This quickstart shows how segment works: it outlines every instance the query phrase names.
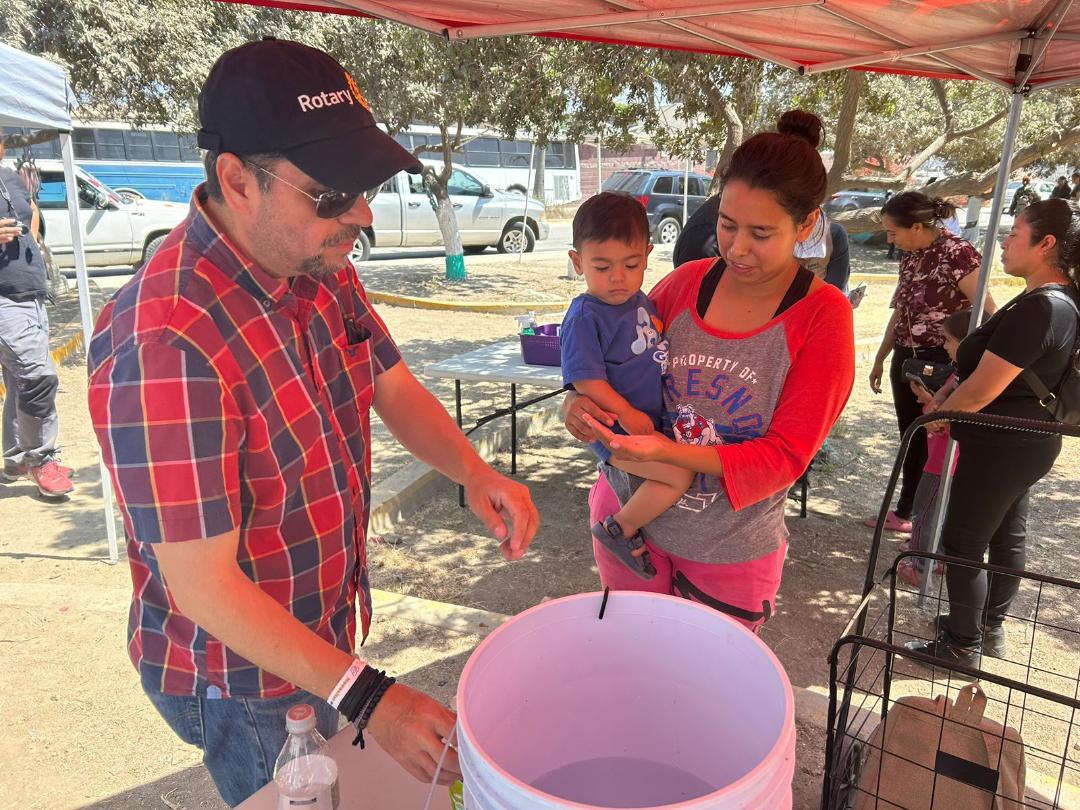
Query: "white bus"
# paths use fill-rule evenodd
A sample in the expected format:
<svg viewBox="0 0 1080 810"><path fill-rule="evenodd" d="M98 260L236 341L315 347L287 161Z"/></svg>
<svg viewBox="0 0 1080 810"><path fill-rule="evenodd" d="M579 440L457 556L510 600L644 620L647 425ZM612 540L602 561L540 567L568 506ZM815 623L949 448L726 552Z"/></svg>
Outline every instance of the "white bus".
<svg viewBox="0 0 1080 810"><path fill-rule="evenodd" d="M138 127L116 121L84 121L75 123L73 141L75 161L82 168L119 192L152 199L187 202L194 187L205 179L200 154L193 133L176 132L166 127L150 125ZM532 144L529 140L501 138L484 129L465 129L462 134L470 139L461 153L454 153L452 162L468 168L469 172L494 189L523 192L531 187L541 156L538 151L532 155L532 174L529 169ZM559 204L581 199L581 187L577 144L554 140L544 151L544 203ZM413 124L408 130L395 136L396 140L410 150L423 145L438 145L441 141L437 127ZM30 153L37 158L59 158L59 142L54 140L30 147ZM5 126L3 135L29 134L29 130ZM442 153L429 150L421 156L441 161ZM21 150L12 149L11 157L21 154Z"/></svg>
<svg viewBox="0 0 1080 810"><path fill-rule="evenodd" d="M532 142L525 139L507 139L482 129L463 129L463 137L470 138L462 153L453 153L453 163L469 168L469 173L496 189L523 192L531 188L540 158L539 150L532 155L532 175L529 170ZM564 141L552 141L544 151L544 193L542 201L548 204L560 204L581 199L581 187L577 145ZM442 142L437 127L413 124L407 131L394 136L397 141L410 150L426 144L436 146ZM440 160L443 153L430 150L421 157Z"/></svg>

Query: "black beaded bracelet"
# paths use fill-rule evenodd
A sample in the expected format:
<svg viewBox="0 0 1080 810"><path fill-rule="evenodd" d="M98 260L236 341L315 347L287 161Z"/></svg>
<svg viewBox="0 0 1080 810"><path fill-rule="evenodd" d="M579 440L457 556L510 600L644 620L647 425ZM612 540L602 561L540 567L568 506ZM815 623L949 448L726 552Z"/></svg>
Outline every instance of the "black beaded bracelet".
<svg viewBox="0 0 1080 810"><path fill-rule="evenodd" d="M386 673L375 669L367 664L360 674L350 687L339 703L338 708L348 721L352 722L360 715Z"/></svg>
<svg viewBox="0 0 1080 810"><path fill-rule="evenodd" d="M375 670L368 665L342 700L339 709L346 717L348 721L356 726L357 734L351 745L358 745L363 750L365 746L363 731L366 727L375 708L390 686L394 684L397 679L386 675L384 671Z"/></svg>

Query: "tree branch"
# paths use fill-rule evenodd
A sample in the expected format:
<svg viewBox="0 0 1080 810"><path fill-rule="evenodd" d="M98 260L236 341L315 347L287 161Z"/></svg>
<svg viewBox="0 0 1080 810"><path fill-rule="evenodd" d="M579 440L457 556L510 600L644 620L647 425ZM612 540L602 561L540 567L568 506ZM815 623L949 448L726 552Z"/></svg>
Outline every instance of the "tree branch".
<svg viewBox="0 0 1080 810"><path fill-rule="evenodd" d="M1007 115L1008 109L1003 107L999 112L982 122L968 129L954 132L953 135L953 140L957 140L975 135L988 128Z"/></svg>
<svg viewBox="0 0 1080 810"><path fill-rule="evenodd" d="M920 190L932 197L948 197L974 195L986 196L992 189L1000 166L1000 162L981 172L969 172L940 179ZM1019 169L1039 161L1053 152L1080 144L1080 124L1052 133L1015 153L1011 165L1013 169ZM843 225L851 233L862 233L881 229L879 212L870 208L856 211L835 214L830 217ZM846 180L853 186L881 189L901 189L904 184L900 178L866 177L847 176Z"/></svg>
<svg viewBox="0 0 1080 810"><path fill-rule="evenodd" d="M942 110L945 125L944 128L945 132L951 132L954 126L953 115L951 105L948 99L944 84L940 79L931 79L931 85L934 93Z"/></svg>

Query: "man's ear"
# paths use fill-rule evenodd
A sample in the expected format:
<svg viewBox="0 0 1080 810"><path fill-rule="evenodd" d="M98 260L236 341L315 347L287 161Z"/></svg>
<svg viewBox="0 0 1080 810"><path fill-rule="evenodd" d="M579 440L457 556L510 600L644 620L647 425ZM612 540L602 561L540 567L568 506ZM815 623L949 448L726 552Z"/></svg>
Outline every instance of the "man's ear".
<svg viewBox="0 0 1080 810"><path fill-rule="evenodd" d="M254 213L263 195L252 170L245 164L241 158L231 153L221 153L218 158L215 165L218 181L226 206L236 213L241 215Z"/></svg>

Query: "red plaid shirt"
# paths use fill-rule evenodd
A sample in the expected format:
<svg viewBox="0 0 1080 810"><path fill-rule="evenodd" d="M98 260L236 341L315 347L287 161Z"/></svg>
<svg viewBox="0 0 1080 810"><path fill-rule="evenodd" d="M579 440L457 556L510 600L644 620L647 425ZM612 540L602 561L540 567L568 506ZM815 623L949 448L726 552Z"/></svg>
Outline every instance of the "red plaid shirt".
<svg viewBox="0 0 1080 810"><path fill-rule="evenodd" d="M180 613L158 570L155 543L197 541L239 528L238 565L247 576L320 637L346 651L353 651L356 631L354 604L359 590L362 633L366 637L371 611L365 549L370 487L370 412L376 376L400 361L399 350L369 303L351 265L321 282L303 275L290 282L272 277L246 259L208 217L198 188L188 217L102 311L89 352L89 405L92 419L123 513L134 590L129 620L129 653L147 689L175 695L273 697L293 692L296 687L239 656Z"/></svg>

